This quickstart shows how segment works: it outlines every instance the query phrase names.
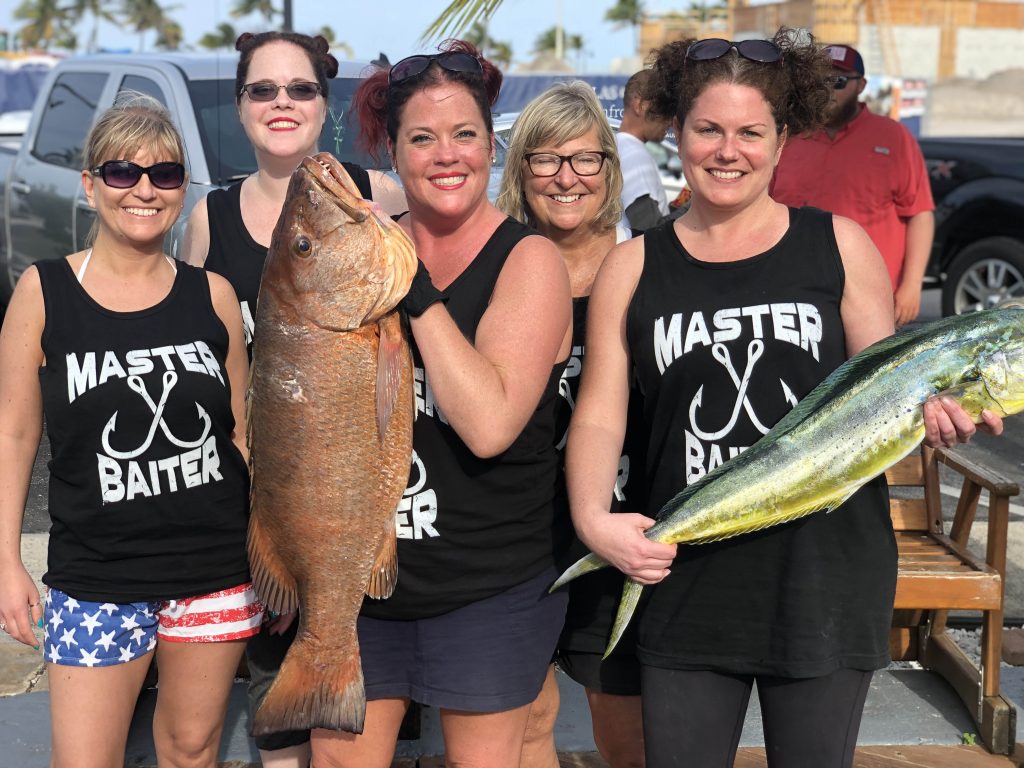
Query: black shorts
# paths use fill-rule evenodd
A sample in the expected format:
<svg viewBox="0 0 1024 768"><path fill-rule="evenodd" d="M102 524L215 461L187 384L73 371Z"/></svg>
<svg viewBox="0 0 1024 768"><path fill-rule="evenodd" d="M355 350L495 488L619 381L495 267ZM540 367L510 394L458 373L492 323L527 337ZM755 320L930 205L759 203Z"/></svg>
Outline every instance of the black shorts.
<svg viewBox="0 0 1024 768"><path fill-rule="evenodd" d="M564 593L549 594L547 590L557 575L552 568L509 590L436 617L403 622L359 617L358 630L367 700L405 698L440 708L471 712L500 712L530 703L539 695L563 623L567 599Z"/></svg>
<svg viewBox="0 0 1024 768"><path fill-rule="evenodd" d="M607 694L626 696L638 696L641 692L641 670L639 662L634 654L627 652L614 653L607 659L602 661L602 654L597 652L585 652L560 649L556 656L556 662L561 670L573 680L588 689Z"/></svg>

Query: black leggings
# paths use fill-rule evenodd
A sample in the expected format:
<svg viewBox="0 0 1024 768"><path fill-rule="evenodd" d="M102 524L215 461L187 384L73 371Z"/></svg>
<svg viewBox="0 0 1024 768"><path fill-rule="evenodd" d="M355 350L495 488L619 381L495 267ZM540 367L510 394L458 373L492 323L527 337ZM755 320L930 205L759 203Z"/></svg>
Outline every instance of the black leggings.
<svg viewBox="0 0 1024 768"><path fill-rule="evenodd" d="M732 768L755 676L699 671L676 670L642 666L643 722L647 768ZM849 768L852 764L861 717L872 673L845 669L820 677L802 679L756 676L769 768Z"/></svg>

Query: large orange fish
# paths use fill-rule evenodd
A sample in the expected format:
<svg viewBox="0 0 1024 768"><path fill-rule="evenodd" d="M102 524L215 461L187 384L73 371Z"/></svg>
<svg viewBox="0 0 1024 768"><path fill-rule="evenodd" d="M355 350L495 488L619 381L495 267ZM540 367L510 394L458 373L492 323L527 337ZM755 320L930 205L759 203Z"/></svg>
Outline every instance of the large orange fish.
<svg viewBox="0 0 1024 768"><path fill-rule="evenodd" d="M364 200L340 163L328 153L305 159L292 176L285 205L273 235L260 290L255 325L248 426L252 474L251 511L248 546L254 585L269 609L284 613L299 609L299 630L275 681L254 717L253 734L318 727L362 733L366 702L355 622L364 596L390 597L397 578L395 512L406 485L410 466L413 418L411 356L396 307L410 286L417 264L413 245L404 232L376 206Z"/></svg>

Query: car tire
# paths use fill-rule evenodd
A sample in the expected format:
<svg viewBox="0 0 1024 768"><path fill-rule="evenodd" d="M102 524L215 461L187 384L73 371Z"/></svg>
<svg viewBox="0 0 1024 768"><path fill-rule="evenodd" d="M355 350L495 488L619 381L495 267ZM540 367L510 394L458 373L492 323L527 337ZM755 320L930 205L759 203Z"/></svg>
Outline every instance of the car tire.
<svg viewBox="0 0 1024 768"><path fill-rule="evenodd" d="M1024 242L1010 237L991 237L973 243L964 249L954 260L947 272L942 289L942 315L947 316L989 308L1010 297L1024 297Z"/></svg>

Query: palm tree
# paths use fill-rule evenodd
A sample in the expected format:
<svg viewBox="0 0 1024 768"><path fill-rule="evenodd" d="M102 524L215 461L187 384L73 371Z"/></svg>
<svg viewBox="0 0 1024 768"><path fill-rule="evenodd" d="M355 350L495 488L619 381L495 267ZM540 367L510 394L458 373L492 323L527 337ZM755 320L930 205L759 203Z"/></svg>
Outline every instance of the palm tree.
<svg viewBox="0 0 1024 768"><path fill-rule="evenodd" d="M280 11L274 7L272 0L237 0L235 6L231 9L230 14L233 18L240 18L255 13L262 15L266 21L268 25L272 24L274 18Z"/></svg>
<svg viewBox="0 0 1024 768"><path fill-rule="evenodd" d="M184 41L183 29L179 23L166 17L158 29L157 38L155 42L155 47L163 50L174 51L180 50Z"/></svg>
<svg viewBox="0 0 1024 768"><path fill-rule="evenodd" d="M22 4L14 11L14 19L29 22L16 32L24 48L42 48L46 51L56 40L66 41L68 20L68 10L58 5L58 0L23 0Z"/></svg>
<svg viewBox="0 0 1024 768"><path fill-rule="evenodd" d="M463 39L480 49L484 56L501 68L508 68L511 64L513 54L511 44L506 41L498 41L490 36L487 26L477 20L464 35Z"/></svg>
<svg viewBox="0 0 1024 768"><path fill-rule="evenodd" d="M117 23L114 14L107 8L111 0L73 0L72 4L67 9L72 23L78 24L88 13L92 18L92 23L85 52L91 53L96 51L96 44L99 21L103 20L112 23Z"/></svg>
<svg viewBox="0 0 1024 768"><path fill-rule="evenodd" d="M122 8L121 13L124 19L139 35L139 51L144 51L144 36L147 31L160 29L166 19L164 10L159 4L158 0L122 0Z"/></svg>
<svg viewBox="0 0 1024 768"><path fill-rule="evenodd" d="M204 34L198 41L198 46L208 49L233 48L238 35L231 23L223 22L217 25L215 32Z"/></svg>
<svg viewBox="0 0 1024 768"><path fill-rule="evenodd" d="M639 49L639 26L643 20L645 14L644 3L640 0L616 0L616 4L605 12L604 20L613 23L613 28L620 29L629 25L633 28L635 49Z"/></svg>
<svg viewBox="0 0 1024 768"><path fill-rule="evenodd" d="M501 4L503 0L452 0L449 4L425 31L421 37L421 43L433 39L444 38L464 34L475 23L487 24Z"/></svg>
<svg viewBox="0 0 1024 768"><path fill-rule="evenodd" d="M559 30L557 26L553 26L540 34L535 41L533 51L536 53L554 53L557 49L557 39ZM583 51L584 46L583 38L579 35L571 35L563 32L563 47L565 51L573 50L578 53Z"/></svg>

